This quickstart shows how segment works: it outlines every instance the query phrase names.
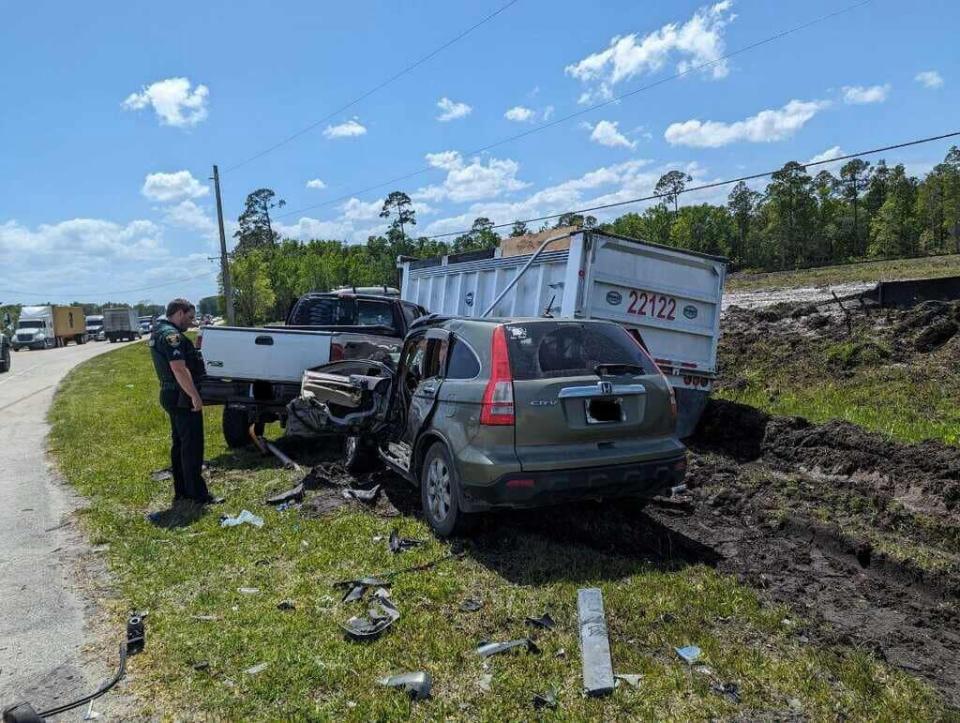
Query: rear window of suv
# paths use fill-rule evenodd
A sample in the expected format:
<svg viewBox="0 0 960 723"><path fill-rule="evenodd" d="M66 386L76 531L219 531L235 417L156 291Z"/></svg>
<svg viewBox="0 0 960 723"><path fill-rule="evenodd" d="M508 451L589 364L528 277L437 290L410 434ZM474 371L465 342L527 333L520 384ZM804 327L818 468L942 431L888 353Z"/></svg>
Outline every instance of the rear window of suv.
<svg viewBox="0 0 960 723"><path fill-rule="evenodd" d="M298 303L289 322L292 326L377 326L395 329L395 323L392 304L383 301L337 297L319 297L305 299Z"/></svg>
<svg viewBox="0 0 960 723"><path fill-rule="evenodd" d="M598 364L626 364L640 367L644 374L658 374L657 368L626 330L616 324L585 324L573 322L532 322L527 324L519 323L505 325L512 373L515 379L520 380L593 374Z"/></svg>

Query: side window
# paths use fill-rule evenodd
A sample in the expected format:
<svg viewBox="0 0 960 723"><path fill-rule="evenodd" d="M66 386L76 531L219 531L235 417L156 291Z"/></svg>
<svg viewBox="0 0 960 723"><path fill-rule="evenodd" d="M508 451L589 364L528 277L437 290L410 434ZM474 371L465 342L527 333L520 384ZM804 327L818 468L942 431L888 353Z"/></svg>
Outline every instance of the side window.
<svg viewBox="0 0 960 723"><path fill-rule="evenodd" d="M422 314L420 314L417 306L411 304L403 303L401 307L406 326L408 327Z"/></svg>
<svg viewBox="0 0 960 723"><path fill-rule="evenodd" d="M449 363L447 373L447 379L473 379L479 375L480 371L480 363L474 353L466 343L460 340L455 337L452 341L452 345L449 356Z"/></svg>

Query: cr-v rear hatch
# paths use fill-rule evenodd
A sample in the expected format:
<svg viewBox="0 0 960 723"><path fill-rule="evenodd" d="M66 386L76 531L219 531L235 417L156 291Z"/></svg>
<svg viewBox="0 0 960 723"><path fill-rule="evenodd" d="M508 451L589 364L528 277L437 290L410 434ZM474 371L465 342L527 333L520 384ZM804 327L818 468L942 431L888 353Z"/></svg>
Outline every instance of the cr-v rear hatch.
<svg viewBox="0 0 960 723"><path fill-rule="evenodd" d="M619 325L604 322L534 321L505 324L505 330L514 390L516 451L524 471L581 468L639 462L675 455L682 446L672 437L675 423L671 391L666 381L638 343Z"/></svg>

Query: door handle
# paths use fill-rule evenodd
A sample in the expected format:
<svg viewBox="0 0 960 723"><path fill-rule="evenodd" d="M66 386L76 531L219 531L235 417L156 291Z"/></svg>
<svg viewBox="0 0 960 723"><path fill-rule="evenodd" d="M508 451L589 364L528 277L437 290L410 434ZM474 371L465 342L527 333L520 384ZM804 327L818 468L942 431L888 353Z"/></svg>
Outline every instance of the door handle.
<svg viewBox="0 0 960 723"><path fill-rule="evenodd" d="M256 337L255 342L256 345L272 346L274 343L273 337L266 335L261 335Z"/></svg>
<svg viewBox="0 0 960 723"><path fill-rule="evenodd" d="M437 385L433 383L428 383L421 386L420 391L425 394L429 394L431 395L437 393Z"/></svg>

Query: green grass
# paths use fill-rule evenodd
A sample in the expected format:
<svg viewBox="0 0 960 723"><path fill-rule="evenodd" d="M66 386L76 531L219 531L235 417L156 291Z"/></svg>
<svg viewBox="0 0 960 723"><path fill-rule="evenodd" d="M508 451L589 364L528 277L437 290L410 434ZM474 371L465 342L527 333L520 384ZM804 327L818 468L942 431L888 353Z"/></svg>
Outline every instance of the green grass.
<svg viewBox="0 0 960 723"><path fill-rule="evenodd" d="M794 271L759 273L742 272L730 275L726 284L726 291L747 291L780 288L815 287L846 283L915 278L928 278L960 275L960 254L926 258L865 262Z"/></svg>
<svg viewBox="0 0 960 723"><path fill-rule="evenodd" d="M171 487L150 481L149 471L166 465L168 434L146 348L136 345L98 357L77 368L62 385L51 413L51 442L65 477L91 501L81 520L94 543L103 545L121 594L111 613L120 630L125 609L149 609L146 652L130 661L130 691L139 698L145 718L394 720L400 718L515 720L539 717L584 720L754 718L800 712L811 719L931 720L945 713L929 687L857 650L820 647L799 637L802 622L782 608L762 604L752 590L702 564L666 570L643 560L570 544L562 529L532 533L521 518L466 543L463 555L427 571L397 577L392 595L403 616L380 640L366 645L345 641L338 625L363 608L341 604L331 582L427 561L451 551L451 546L433 539L424 524L414 517L383 519L349 506L320 521L263 507L265 493L286 487L292 475L253 455L227 453L219 431L219 409L207 410L207 456L221 468L213 477L213 490L230 498L226 511L250 510L266 518L265 527L221 529L214 511L179 529L154 528L143 513L166 507ZM644 675L640 689L621 686L607 699L582 698L575 590L598 585L604 592L615 670ZM536 634L543 654L492 657L487 671L472 651L480 640L505 640L528 635L522 619L548 609L559 623L557 630ZM434 699L416 704L374 682L379 676L417 669L429 670L434 680ZM698 644L717 680L738 682L743 699L737 706L710 690L710 679L681 665L672 646ZM386 534L396 524L404 535L428 539L429 544L396 557L372 537ZM557 689L560 709L535 714L530 703L533 693ZM458 603L470 595L485 601L482 612L460 613ZM492 691L483 693L477 682L484 672L493 674ZM296 611L278 611L275 604L286 597L296 601ZM270 665L256 677L243 672L262 661ZM240 595L239 587L259 587L260 595ZM217 615L215 622L192 619L196 615Z"/></svg>

